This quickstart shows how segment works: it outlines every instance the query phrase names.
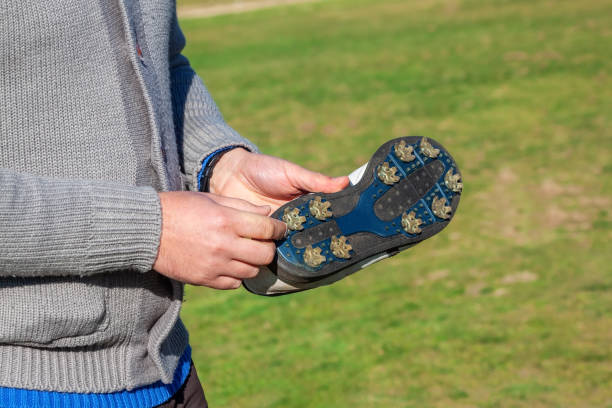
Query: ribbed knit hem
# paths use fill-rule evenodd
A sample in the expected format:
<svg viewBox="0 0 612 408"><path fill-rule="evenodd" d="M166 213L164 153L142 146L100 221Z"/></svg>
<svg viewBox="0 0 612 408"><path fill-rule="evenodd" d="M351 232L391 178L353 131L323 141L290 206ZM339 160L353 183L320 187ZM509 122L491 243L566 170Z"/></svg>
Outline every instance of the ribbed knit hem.
<svg viewBox="0 0 612 408"><path fill-rule="evenodd" d="M161 211L159 197L156 191L150 187L130 187L122 188L115 186L108 188L102 185L96 187L92 194L90 221L91 225L89 243L86 253L86 271L96 272L116 270L124 268L134 269L140 272L147 272L151 270L157 255L161 231Z"/></svg>
<svg viewBox="0 0 612 408"><path fill-rule="evenodd" d="M17 173L10 170L0 169L0 227L2 242L0 246L0 275L25 276L44 276L92 275L96 273L130 269L145 272L150 270L156 258L161 232L161 212L158 194L153 187L140 187L96 180L75 180L48 178Z"/></svg>
<svg viewBox="0 0 612 408"><path fill-rule="evenodd" d="M179 317L184 293L184 284L178 281L173 281L173 298L175 299L172 304L151 330L148 344L149 356L153 361L157 367L161 375L161 380L168 383L172 380L172 367L175 367L179 358L177 350L182 350L189 345L189 334L182 321Z"/></svg>
<svg viewBox="0 0 612 408"><path fill-rule="evenodd" d="M164 384L160 381L153 384L132 390L101 394L87 393L68 393L49 391L28 390L16 388L0 387L0 408L59 408L63 407L80 408L152 408L169 400L180 388L184 383L189 373L191 365L191 350L188 346L180 359L171 384Z"/></svg>

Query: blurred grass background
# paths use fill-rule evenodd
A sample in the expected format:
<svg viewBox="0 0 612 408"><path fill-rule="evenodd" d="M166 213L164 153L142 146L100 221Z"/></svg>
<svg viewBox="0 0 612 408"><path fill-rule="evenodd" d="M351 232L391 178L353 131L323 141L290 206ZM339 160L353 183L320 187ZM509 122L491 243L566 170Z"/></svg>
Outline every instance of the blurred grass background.
<svg viewBox="0 0 612 408"><path fill-rule="evenodd" d="M466 185L457 215L446 231L418 246L329 287L279 298L256 297L241 289L230 293L189 286L182 316L190 331L194 358L211 407L612 407L612 160L612 2L605 0L448 0L333 0L211 18L181 20L188 42L186 54L208 86L229 123L264 151L332 175L346 174L367 160L383 141L403 135L427 135L443 143L457 159Z"/></svg>
<svg viewBox="0 0 612 408"><path fill-rule="evenodd" d="M256 3L262 0L177 0L177 5L179 8L200 7L212 6L237 4L240 3Z"/></svg>

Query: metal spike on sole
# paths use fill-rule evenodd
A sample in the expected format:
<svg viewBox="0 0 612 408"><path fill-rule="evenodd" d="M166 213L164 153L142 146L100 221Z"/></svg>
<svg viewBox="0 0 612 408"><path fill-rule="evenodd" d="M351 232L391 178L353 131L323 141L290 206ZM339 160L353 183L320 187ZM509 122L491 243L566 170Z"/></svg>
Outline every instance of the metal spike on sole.
<svg viewBox="0 0 612 408"><path fill-rule="evenodd" d="M324 221L328 218L334 214L329 210L331 203L327 201L322 203L322 199L320 196L316 196L313 200L310 201L309 206L310 214L316 218L317 220Z"/></svg>
<svg viewBox="0 0 612 408"><path fill-rule="evenodd" d="M461 181L461 175L458 173L453 174L453 169L450 169L446 174L444 180L445 185L452 191L458 193L462 192L463 185Z"/></svg>
<svg viewBox="0 0 612 408"><path fill-rule="evenodd" d="M413 210L412 212L403 214L401 222L402 226L407 233L414 234L420 234L423 230L419 227L423 223L422 219L416 218L416 214Z"/></svg>
<svg viewBox="0 0 612 408"><path fill-rule="evenodd" d="M350 250L352 250L352 246L347 242L347 238L344 236L334 236L331 240L330 248L332 252L336 257L346 259L350 259Z"/></svg>
<svg viewBox="0 0 612 408"><path fill-rule="evenodd" d="M439 155L440 151L439 149L433 147L429 141L425 136L421 140L420 145L420 149L422 153L426 156L431 158L435 158Z"/></svg>
<svg viewBox="0 0 612 408"><path fill-rule="evenodd" d="M289 209L291 208L285 208L284 213L282 219L287 225L288 229L296 231L297 230L303 230L304 227L301 225L306 221L306 217L300 215L298 208Z"/></svg>
<svg viewBox="0 0 612 408"><path fill-rule="evenodd" d="M451 212L452 208L446 205L446 199L443 197L434 197L432 204L432 211L436 217L443 219L449 219Z"/></svg>
<svg viewBox="0 0 612 408"><path fill-rule="evenodd" d="M380 180L384 183L388 185L392 185L400 180L399 176L396 175L397 169L396 167L389 167L389 162L384 162L379 168L377 174Z"/></svg>
<svg viewBox="0 0 612 408"><path fill-rule="evenodd" d="M312 267L316 267L320 265L327 260L326 259L325 256L321 255L321 248L316 247L314 248L310 245L308 245L305 250L303 257L304 261L308 266Z"/></svg>
<svg viewBox="0 0 612 408"><path fill-rule="evenodd" d="M414 149L412 145L406 145L406 141L402 140L394 146L395 153L398 158L404 162L411 162L416 158L414 154L413 155Z"/></svg>

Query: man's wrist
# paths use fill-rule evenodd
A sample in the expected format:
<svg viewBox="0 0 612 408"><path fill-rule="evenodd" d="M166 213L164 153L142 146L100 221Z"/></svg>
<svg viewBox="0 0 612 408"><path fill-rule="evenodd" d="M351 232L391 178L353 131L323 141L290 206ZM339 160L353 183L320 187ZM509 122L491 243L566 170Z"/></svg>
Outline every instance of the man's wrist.
<svg viewBox="0 0 612 408"><path fill-rule="evenodd" d="M246 156L251 155L250 151L244 148L236 148L226 152L216 161L215 165L211 170L211 175L209 181L209 190L207 191L220 195L224 195L225 186L227 185L228 181L238 176L243 167L246 160L248 160Z"/></svg>
<svg viewBox="0 0 612 408"><path fill-rule="evenodd" d="M202 162L201 170L198 175L198 185L197 187L199 192L210 192L210 185L213 174L213 171L218 162L220 161L223 155L234 149L241 148L241 146L227 146L217 150L212 153L205 158Z"/></svg>

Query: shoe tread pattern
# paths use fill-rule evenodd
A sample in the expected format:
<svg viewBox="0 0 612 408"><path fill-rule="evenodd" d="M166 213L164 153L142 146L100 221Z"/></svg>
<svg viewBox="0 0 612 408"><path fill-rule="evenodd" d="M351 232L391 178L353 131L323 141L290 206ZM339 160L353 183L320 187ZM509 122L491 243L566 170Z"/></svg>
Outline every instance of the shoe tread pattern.
<svg viewBox="0 0 612 408"><path fill-rule="evenodd" d="M428 139L434 147L440 149L440 154L435 159L422 154L419 145L422 137L405 137L390 141L381 146L373 156L362 179L357 184L337 193L327 194L308 194L289 203L277 210L272 216L280 219L285 207L298 208L300 214L307 217L303 230L291 232L289 237L277 243L277 264L271 268L283 279L289 282L310 282L327 276L380 252L398 253L398 248L413 245L434 235L446 226L454 214L461 193L452 191L444 184L444 175L450 170L460 174L455 162L445 149L434 140ZM324 221L318 220L309 214L309 203L317 196L331 203L332 217ZM340 235L346 236L352 247L349 259L335 257L330 249L331 238ZM378 167L385 162L396 168L400 179L392 185L385 184L376 175ZM412 235L402 228L401 216L411 211L421 222L422 233ZM414 148L415 160L405 163L398 159L394 153L395 145L402 140ZM306 265L303 258L305 249L309 246L320 248L325 260L315 267ZM450 219L442 219L435 216L431 210L434 199L443 197L452 210Z"/></svg>

